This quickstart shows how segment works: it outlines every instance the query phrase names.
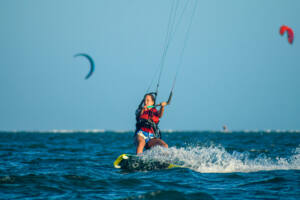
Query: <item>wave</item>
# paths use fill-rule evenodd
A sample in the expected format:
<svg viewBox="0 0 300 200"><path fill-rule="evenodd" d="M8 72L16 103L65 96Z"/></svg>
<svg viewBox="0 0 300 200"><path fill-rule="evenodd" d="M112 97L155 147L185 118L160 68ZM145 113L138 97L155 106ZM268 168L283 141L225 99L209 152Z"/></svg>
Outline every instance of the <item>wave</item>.
<svg viewBox="0 0 300 200"><path fill-rule="evenodd" d="M280 157L273 158L269 157L264 154L260 154L254 158L250 157L250 152L244 152L240 153L235 151L231 153L227 152L224 147L220 146L215 146L203 147L196 146L198 147L194 147L180 148L172 147L168 149L160 147L156 147L148 151L144 152L144 159L154 159L154 160L170 162L174 164L178 164L184 167L198 172L205 173L221 173L244 172L271 171L269 170L300 170L300 146L293 151L293 155L286 158Z"/></svg>

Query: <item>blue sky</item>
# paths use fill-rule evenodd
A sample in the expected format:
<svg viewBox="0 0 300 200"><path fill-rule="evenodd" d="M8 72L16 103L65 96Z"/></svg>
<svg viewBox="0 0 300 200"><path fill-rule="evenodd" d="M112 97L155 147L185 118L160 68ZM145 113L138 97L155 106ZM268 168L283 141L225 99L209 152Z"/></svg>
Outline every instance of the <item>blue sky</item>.
<svg viewBox="0 0 300 200"><path fill-rule="evenodd" d="M158 66L162 52L172 1L115 0L57 1L32 1L2 0L0 10L0 56L0 130L38 130L61 129L102 129L123 130L134 129L135 119L134 112L146 90ZM300 51L297 32L300 32L300 0L253 0L203 1L199 0L172 101L160 123L161 129L200 130L219 130L224 123L232 130L248 129L300 129ZM172 83L178 62L179 53L182 48L187 18L184 18L170 46L162 78L159 101L166 100ZM83 80L89 69L87 60L72 57L77 53L89 53L94 59L96 67L95 72L89 80ZM284 24L292 27L295 33L294 45L287 43L287 37L279 35L279 27ZM185 1L181 1L181 9Z"/></svg>

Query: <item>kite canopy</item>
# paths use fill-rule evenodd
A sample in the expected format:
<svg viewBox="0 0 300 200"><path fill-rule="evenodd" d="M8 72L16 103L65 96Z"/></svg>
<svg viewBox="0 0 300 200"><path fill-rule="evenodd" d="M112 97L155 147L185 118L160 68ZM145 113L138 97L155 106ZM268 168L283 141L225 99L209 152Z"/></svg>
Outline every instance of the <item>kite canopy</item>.
<svg viewBox="0 0 300 200"><path fill-rule="evenodd" d="M93 59L87 54L81 53L74 55L74 57L81 56L82 56L88 59L90 63L90 70L88 74L86 75L85 79L87 79L93 74L95 66L94 63Z"/></svg>
<svg viewBox="0 0 300 200"><path fill-rule="evenodd" d="M293 30L289 27L285 25L281 26L280 30L280 34L283 35L286 31L287 33L288 37L288 41L291 45L293 42L294 38L294 34Z"/></svg>

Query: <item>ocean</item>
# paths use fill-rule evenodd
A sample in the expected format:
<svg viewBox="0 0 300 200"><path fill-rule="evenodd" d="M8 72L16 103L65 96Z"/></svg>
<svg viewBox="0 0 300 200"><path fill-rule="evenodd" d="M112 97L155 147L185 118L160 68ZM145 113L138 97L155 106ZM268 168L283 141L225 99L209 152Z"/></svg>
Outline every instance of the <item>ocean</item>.
<svg viewBox="0 0 300 200"><path fill-rule="evenodd" d="M127 153L134 154L133 131L112 131L92 130L80 131L55 130L51 131L0 131L0 199L182 199L281 199L300 199L300 131L237 131L229 132L207 131L163 131L163 138L169 145L169 149L159 147L145 152L143 156L160 160L166 159L181 163L185 167L164 170L128 172L113 168L113 161L121 154Z"/></svg>

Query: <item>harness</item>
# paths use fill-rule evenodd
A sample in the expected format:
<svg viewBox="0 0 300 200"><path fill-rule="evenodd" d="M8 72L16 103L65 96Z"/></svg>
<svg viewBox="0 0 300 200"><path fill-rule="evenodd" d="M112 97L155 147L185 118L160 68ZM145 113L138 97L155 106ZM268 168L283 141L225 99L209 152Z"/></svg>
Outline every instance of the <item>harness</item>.
<svg viewBox="0 0 300 200"><path fill-rule="evenodd" d="M136 129L135 133L137 133L142 127L151 129L152 128L154 132L154 137L156 138L160 138L161 140L161 135L158 125L150 119L138 119L136 125Z"/></svg>

